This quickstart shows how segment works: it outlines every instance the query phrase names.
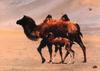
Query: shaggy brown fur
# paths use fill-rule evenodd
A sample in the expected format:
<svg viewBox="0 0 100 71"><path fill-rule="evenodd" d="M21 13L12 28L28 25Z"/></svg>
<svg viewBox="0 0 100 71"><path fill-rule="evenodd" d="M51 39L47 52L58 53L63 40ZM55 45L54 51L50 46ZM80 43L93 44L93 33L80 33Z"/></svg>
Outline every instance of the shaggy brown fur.
<svg viewBox="0 0 100 71"><path fill-rule="evenodd" d="M61 58L61 63L63 63L70 52L71 53L73 54L72 58L73 57L74 58L74 52L75 54L74 50L71 49L71 48L74 43L68 39L66 38L58 37L54 37L54 36L51 32L48 37L49 42L51 42L53 46L54 44L55 46L55 57L57 52L59 49L59 51ZM65 46L66 51L67 51L65 56L64 59L63 61L63 57L62 54L63 56L62 51L62 47L64 47Z"/></svg>
<svg viewBox="0 0 100 71"><path fill-rule="evenodd" d="M77 24L72 24L76 26L73 26L77 28L77 31L75 28L74 34L72 31L72 33L68 31L68 23L61 21L57 21L56 19L56 22L52 22L53 20L48 23L49 22L45 23L43 22L42 24L38 25L36 25L34 20L31 18L27 16L24 16L24 17L17 21L17 25L18 24L22 26L24 30L24 32L28 38L32 40L36 40L38 38L42 38L42 39L38 48L38 51L42 59L42 63L46 62L45 61L45 58L43 56L41 52L42 48L45 48L43 47L48 46L49 51L50 55L50 61L52 61L52 44L48 41L47 36L49 32L52 32L53 33L55 37L63 37L67 38L73 42L75 42L79 44L83 51L84 57L84 62L86 62L86 48L83 43L81 38L82 34L81 34L79 25Z"/></svg>

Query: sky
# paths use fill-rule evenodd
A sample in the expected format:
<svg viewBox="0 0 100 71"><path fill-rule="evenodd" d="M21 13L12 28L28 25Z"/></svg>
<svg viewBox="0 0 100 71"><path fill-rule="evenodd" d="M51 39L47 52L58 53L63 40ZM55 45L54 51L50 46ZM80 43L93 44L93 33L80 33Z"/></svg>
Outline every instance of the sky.
<svg viewBox="0 0 100 71"><path fill-rule="evenodd" d="M20 27L17 27L16 22L17 20L23 17L23 15L26 15L32 17L36 22L36 24L38 24L42 22L48 14L50 14L54 17L52 18L59 18L64 14L66 13L72 21L76 21L81 27L83 31L88 31L92 30L95 31L100 30L99 28L100 28L100 1L98 0L0 0L0 28L18 28ZM91 12L90 10L91 8Z"/></svg>

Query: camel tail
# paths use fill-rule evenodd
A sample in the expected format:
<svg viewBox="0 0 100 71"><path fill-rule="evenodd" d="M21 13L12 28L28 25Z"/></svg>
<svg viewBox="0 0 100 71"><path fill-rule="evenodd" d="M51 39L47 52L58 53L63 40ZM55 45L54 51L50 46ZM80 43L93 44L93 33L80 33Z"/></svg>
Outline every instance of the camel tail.
<svg viewBox="0 0 100 71"><path fill-rule="evenodd" d="M83 36L83 35L80 31L79 34L82 38Z"/></svg>
<svg viewBox="0 0 100 71"><path fill-rule="evenodd" d="M78 29L78 33L82 38L83 36L83 35L81 31L80 32L80 27L77 23L76 25Z"/></svg>

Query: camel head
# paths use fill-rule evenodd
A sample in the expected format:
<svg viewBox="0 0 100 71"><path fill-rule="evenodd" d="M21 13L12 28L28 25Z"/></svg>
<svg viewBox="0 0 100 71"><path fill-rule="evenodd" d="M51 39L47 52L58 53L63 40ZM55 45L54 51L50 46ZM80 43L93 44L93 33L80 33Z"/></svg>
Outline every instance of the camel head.
<svg viewBox="0 0 100 71"><path fill-rule="evenodd" d="M17 20L16 24L24 26L27 25L31 25L32 27L36 27L35 21L30 17L25 15L21 18L22 19Z"/></svg>
<svg viewBox="0 0 100 71"><path fill-rule="evenodd" d="M17 20L16 24L21 25L23 27L25 35L30 39L32 40L36 40L37 39L39 35L37 29L36 31L37 25L36 26L35 22L32 18L25 15L24 14L23 18L22 18L18 20Z"/></svg>

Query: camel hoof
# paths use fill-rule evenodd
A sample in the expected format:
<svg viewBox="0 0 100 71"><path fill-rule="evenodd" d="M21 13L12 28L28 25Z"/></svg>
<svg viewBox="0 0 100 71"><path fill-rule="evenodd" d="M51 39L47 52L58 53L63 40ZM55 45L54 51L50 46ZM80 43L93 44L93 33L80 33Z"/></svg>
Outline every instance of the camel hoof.
<svg viewBox="0 0 100 71"><path fill-rule="evenodd" d="M51 63L53 61L51 60L50 59L48 63Z"/></svg>
<svg viewBox="0 0 100 71"><path fill-rule="evenodd" d="M88 61L85 60L81 63L86 63Z"/></svg>
<svg viewBox="0 0 100 71"><path fill-rule="evenodd" d="M59 64L64 64L64 61L60 61Z"/></svg>
<svg viewBox="0 0 100 71"><path fill-rule="evenodd" d="M56 57L56 54L54 54L54 57Z"/></svg>
<svg viewBox="0 0 100 71"><path fill-rule="evenodd" d="M46 60L44 58L42 61L42 64L45 63Z"/></svg>
<svg viewBox="0 0 100 71"><path fill-rule="evenodd" d="M74 64L76 62L74 61L70 64Z"/></svg>
<svg viewBox="0 0 100 71"><path fill-rule="evenodd" d="M64 61L61 61L62 64L64 64Z"/></svg>

